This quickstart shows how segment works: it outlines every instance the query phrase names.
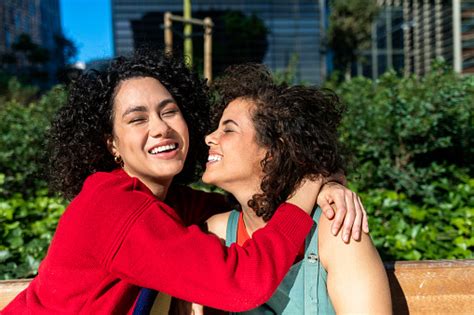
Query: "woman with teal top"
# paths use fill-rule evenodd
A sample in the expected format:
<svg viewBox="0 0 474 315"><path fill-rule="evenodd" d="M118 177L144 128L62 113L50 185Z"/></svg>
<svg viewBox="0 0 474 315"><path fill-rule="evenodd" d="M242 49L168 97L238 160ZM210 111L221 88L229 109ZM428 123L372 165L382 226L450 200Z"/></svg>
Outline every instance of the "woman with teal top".
<svg viewBox="0 0 474 315"><path fill-rule="evenodd" d="M212 216L207 222L208 230L224 240L229 247L233 242L245 247L245 242L271 218L278 204L284 201L292 191L308 178L326 177L344 169L343 161L340 155L337 130L342 114L342 109L336 95L329 91L310 87L275 84L266 67L256 64L232 66L215 85L219 98L215 107L216 117L220 119L216 130L206 137L206 142L209 147L209 157L203 177L204 182L215 185L231 193L238 203L238 210ZM314 225L298 258L269 302L243 314L342 314L346 313L369 314L391 314L391 301L387 277L381 260L368 234L363 233L347 244L331 233L329 220L321 215L320 207L316 207L313 214ZM194 314L202 313L203 308L198 305L193 305ZM364 209L358 209L357 216L365 215Z"/></svg>

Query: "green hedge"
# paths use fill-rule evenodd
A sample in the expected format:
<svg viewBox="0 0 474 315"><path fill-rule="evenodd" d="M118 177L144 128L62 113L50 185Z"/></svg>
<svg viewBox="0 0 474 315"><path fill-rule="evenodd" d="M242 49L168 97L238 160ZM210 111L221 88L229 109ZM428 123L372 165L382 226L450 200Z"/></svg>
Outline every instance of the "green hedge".
<svg viewBox="0 0 474 315"><path fill-rule="evenodd" d="M14 79L10 79L8 86L8 91L4 97L0 99L0 173L5 175L2 195L7 196L19 192L29 195L34 194L37 188L46 186L45 176L46 142L46 134L53 116L59 107L65 102L66 94L64 88L58 86L36 100L31 93L32 87L23 87Z"/></svg>
<svg viewBox="0 0 474 315"><path fill-rule="evenodd" d="M354 168L350 171L352 181L357 183L359 192L375 188L386 188L407 194L411 199L419 201L428 196L443 199L445 195L439 195L431 183L442 180L449 180L454 186L458 179L452 175L452 167L472 176L474 168L473 158L474 150L474 76L460 77L450 71L442 64L437 64L431 73L422 78L415 77L401 78L394 72L388 72L375 82L366 78L356 78L335 88L347 106L347 110L341 132L341 138L348 149L348 156L354 163Z"/></svg>
<svg viewBox="0 0 474 315"><path fill-rule="evenodd" d="M456 186L452 186L446 182L433 183L445 192L445 199L440 203L427 200L422 204L416 203L407 198L406 194L385 189L376 189L360 194L368 213L372 238L381 255L383 260L408 260L431 259L454 259L473 258L474 246L474 178L464 178Z"/></svg>
<svg viewBox="0 0 474 315"><path fill-rule="evenodd" d="M51 240L59 218L64 210L66 203L63 199L49 196L47 189L40 189L32 196L26 197L20 193L15 193L8 198L0 197L0 233L1 237L0 246L0 279L4 279L27 278L35 275L40 262L44 256ZM4 185L5 176L0 173L0 191Z"/></svg>
<svg viewBox="0 0 474 315"><path fill-rule="evenodd" d="M333 86L347 107L341 130L341 138L346 148L346 157L353 163L348 173L349 181L361 196L370 216L371 235L384 260L473 258L474 247L472 218L474 214L473 158L474 146L474 76L460 77L443 64L434 64L433 71L422 77L400 77L394 72L388 72L375 81L360 77Z"/></svg>

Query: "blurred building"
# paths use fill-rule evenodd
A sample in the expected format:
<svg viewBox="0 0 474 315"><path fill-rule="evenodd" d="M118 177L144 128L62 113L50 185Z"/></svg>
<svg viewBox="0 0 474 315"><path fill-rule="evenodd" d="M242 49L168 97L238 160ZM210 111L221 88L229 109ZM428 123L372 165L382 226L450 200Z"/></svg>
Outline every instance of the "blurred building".
<svg viewBox="0 0 474 315"><path fill-rule="evenodd" d="M192 6L193 16L198 16L199 12L235 10L243 13L248 16L254 14L263 21L268 30L265 53L262 61L273 70L280 70L285 69L292 59L296 59L296 80L314 83L321 83L324 64L324 54L321 49L322 37L321 19L322 11L321 1L307 0L294 0L290 1L282 0L267 1L259 0L192 0ZM133 50L139 39L138 33L141 29L151 40L162 41L163 25L163 12L170 11L181 16L183 0L139 0L112 0L112 9L114 48L115 55L127 54ZM202 34L202 30L194 25L194 32ZM175 44L181 39L178 33L175 37ZM194 47L195 52L202 47ZM246 46L239 49L251 49ZM257 42L254 48L259 48ZM212 54L218 54L215 50Z"/></svg>
<svg viewBox="0 0 474 315"><path fill-rule="evenodd" d="M60 15L59 0L0 0L0 55L12 57L15 52L12 46L18 39L20 35L25 34L29 36L31 42L47 50L49 54L48 62L41 65L41 70L47 74L47 80L51 82L55 80L57 70L64 62L58 52L57 43L54 37L62 34L60 19ZM14 67L19 71L25 67L31 66L26 58L17 56ZM7 62L2 62L2 67L7 67ZM13 62L11 58L9 60Z"/></svg>
<svg viewBox="0 0 474 315"><path fill-rule="evenodd" d="M421 75L429 71L433 62L437 58L442 58L459 73L468 74L474 73L474 0L378 0L380 7L380 13L373 26L372 33L372 44L370 49L361 52L361 61L354 65L352 71L354 75L363 75L375 79L390 68L405 74L413 73Z"/></svg>

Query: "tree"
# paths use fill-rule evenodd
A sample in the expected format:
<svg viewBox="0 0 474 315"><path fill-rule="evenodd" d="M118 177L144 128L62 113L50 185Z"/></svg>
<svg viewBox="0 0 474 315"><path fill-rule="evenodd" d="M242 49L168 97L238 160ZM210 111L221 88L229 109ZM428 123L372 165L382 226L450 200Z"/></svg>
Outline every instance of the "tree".
<svg viewBox="0 0 474 315"><path fill-rule="evenodd" d="M372 25L374 19L378 13L379 9L375 0L332 0L330 3L331 14L329 19L328 40L328 45L334 52L334 61L335 69L345 73L346 79L350 78L350 66L357 60L359 51L370 46Z"/></svg>
<svg viewBox="0 0 474 315"><path fill-rule="evenodd" d="M62 58L64 65L67 65L71 63L77 55L78 51L78 50L74 42L70 39L66 37L62 34L56 34L54 37L55 42L58 55Z"/></svg>

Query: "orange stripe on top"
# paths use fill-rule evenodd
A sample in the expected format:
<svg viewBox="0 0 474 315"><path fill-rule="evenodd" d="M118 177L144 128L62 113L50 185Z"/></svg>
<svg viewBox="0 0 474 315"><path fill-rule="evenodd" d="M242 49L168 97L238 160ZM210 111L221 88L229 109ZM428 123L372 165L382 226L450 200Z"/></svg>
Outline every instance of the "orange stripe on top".
<svg viewBox="0 0 474 315"><path fill-rule="evenodd" d="M239 215L238 221L237 232L237 245L242 246L247 240L251 238L246 229L245 223L243 219L243 212L241 211ZM305 251L304 244L303 245L299 251L295 261L296 262L300 261L304 256L304 249Z"/></svg>

